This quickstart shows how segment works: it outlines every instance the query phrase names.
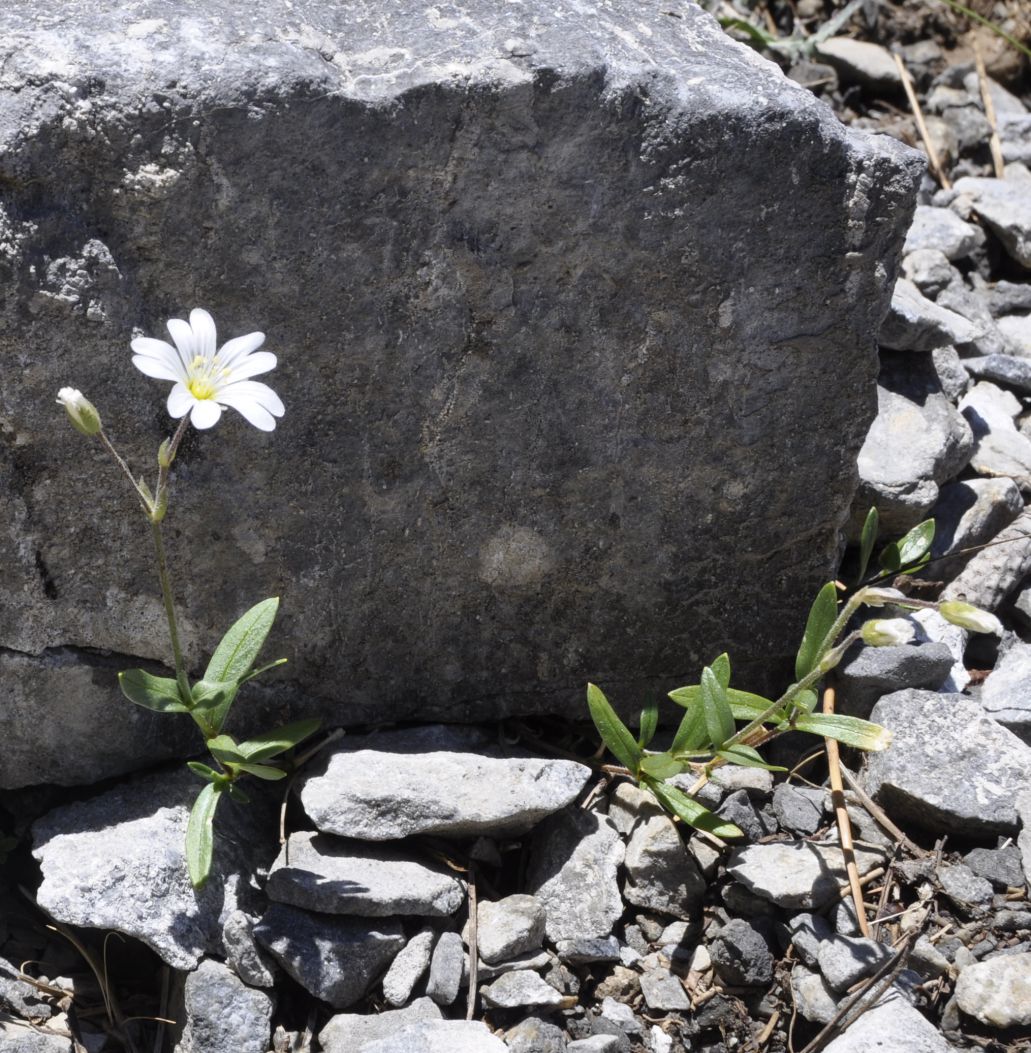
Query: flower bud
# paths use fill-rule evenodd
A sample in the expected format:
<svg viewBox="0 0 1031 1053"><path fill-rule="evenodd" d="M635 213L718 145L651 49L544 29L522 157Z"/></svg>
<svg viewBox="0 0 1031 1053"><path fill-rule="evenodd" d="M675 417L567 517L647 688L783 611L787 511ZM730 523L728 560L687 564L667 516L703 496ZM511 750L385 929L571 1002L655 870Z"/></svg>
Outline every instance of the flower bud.
<svg viewBox="0 0 1031 1053"><path fill-rule="evenodd" d="M158 463L160 468L166 469L170 467L174 458L174 454L172 451L170 442L167 438L159 445L158 456Z"/></svg>
<svg viewBox="0 0 1031 1053"><path fill-rule="evenodd" d="M960 601L946 601L938 605L939 613L950 623L978 633L994 634L1001 637L1003 633L1003 626L996 616L973 605Z"/></svg>
<svg viewBox="0 0 1031 1053"><path fill-rule="evenodd" d="M73 426L81 433L88 436L96 435L101 431L102 425L100 415L94 406L77 389L67 387L59 389L57 403L64 406Z"/></svg>
<svg viewBox="0 0 1031 1053"><path fill-rule="evenodd" d="M893 588L867 587L862 592L862 602L866 605L872 607L882 607L888 604L897 604L906 602L906 595L899 590Z"/></svg>
<svg viewBox="0 0 1031 1053"><path fill-rule="evenodd" d="M863 642L873 647L896 646L907 644L914 639L915 633L912 624L906 620L901 618L893 619L873 619L864 623L860 631Z"/></svg>

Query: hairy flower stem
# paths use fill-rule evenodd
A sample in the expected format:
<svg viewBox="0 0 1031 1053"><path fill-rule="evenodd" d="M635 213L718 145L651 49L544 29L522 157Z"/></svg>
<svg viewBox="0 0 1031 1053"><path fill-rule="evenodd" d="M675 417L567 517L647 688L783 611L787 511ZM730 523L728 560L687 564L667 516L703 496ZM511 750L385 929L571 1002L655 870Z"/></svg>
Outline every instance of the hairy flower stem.
<svg viewBox="0 0 1031 1053"><path fill-rule="evenodd" d="M151 525L155 548L159 576L174 658L176 678L183 704L190 708L192 702L192 697L185 669L179 638L169 575L168 571L160 522L152 520Z"/></svg>

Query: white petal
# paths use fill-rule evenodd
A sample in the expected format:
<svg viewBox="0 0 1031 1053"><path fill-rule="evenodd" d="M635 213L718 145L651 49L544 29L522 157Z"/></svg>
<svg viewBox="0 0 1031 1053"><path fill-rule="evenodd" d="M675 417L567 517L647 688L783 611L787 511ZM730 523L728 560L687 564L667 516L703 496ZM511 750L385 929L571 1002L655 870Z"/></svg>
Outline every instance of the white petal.
<svg viewBox="0 0 1031 1053"><path fill-rule="evenodd" d="M275 430L276 420L263 406L254 399L237 394L229 400L223 400L226 404L237 410L249 423L263 431L269 432Z"/></svg>
<svg viewBox="0 0 1031 1053"><path fill-rule="evenodd" d="M209 358L215 355L217 347L217 337L215 324L210 314L204 309L196 308L190 312L190 322L194 335L197 353Z"/></svg>
<svg viewBox="0 0 1031 1053"><path fill-rule="evenodd" d="M274 416L281 417L285 412L285 408L279 396L269 387L264 383L253 381L245 380L228 384L217 392L216 398L222 403L237 408L236 403L237 398L255 402Z"/></svg>
<svg viewBox="0 0 1031 1053"><path fill-rule="evenodd" d="M277 358L273 353L263 351L241 356L230 369L229 383L234 383L241 380L267 372L275 368L277 364Z"/></svg>
<svg viewBox="0 0 1031 1053"><path fill-rule="evenodd" d="M219 360L223 366L227 366L244 355L256 350L264 343L265 335L259 331L231 339L225 343L219 352Z"/></svg>
<svg viewBox="0 0 1031 1053"><path fill-rule="evenodd" d="M176 372L176 379L185 379L186 376L179 353L173 346L164 341L146 337L140 337L131 341L131 348L136 355L154 360L161 363Z"/></svg>
<svg viewBox="0 0 1031 1053"><path fill-rule="evenodd" d="M188 368L198 353L197 347L193 331L188 323L180 319L168 319L167 326L178 350L180 358L184 366Z"/></svg>
<svg viewBox="0 0 1031 1053"><path fill-rule="evenodd" d="M191 414L191 422L197 429L202 430L210 428L216 424L221 415L222 407L217 403L209 399L195 400L193 406Z"/></svg>
<svg viewBox="0 0 1031 1053"><path fill-rule="evenodd" d="M180 418L186 415L190 410L196 401L184 383L180 382L174 385L169 394L167 402L167 408L170 415L174 418Z"/></svg>
<svg viewBox="0 0 1031 1053"><path fill-rule="evenodd" d="M133 355L132 362L134 366L147 376L158 379L175 381L179 381L181 376L181 366L174 369L166 363L153 358L140 355Z"/></svg>

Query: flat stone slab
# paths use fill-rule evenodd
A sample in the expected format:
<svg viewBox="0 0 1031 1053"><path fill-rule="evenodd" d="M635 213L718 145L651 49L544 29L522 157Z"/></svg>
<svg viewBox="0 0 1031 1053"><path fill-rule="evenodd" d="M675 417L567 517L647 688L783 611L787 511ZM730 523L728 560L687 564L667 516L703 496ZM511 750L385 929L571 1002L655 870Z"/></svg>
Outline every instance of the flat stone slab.
<svg viewBox="0 0 1031 1053"><path fill-rule="evenodd" d="M443 1019L441 1011L433 1001L426 997L420 997L404 1008L373 1014L343 1013L334 1015L323 1028L318 1037L324 1053L362 1053L366 1046L381 1039L390 1038L408 1025Z"/></svg>
<svg viewBox="0 0 1031 1053"><path fill-rule="evenodd" d="M962 970L956 983L955 994L957 1003L963 1012L992 1027L1005 1028L1024 1026L1031 1023L1031 953L1017 953L970 964Z"/></svg>
<svg viewBox="0 0 1031 1053"><path fill-rule="evenodd" d="M810 842L796 841L744 846L732 851L727 862L727 871L751 891L781 907L806 910L823 906L845 886L848 881L839 845L818 845ZM854 856L861 875L883 864L883 854L857 849Z"/></svg>
<svg viewBox="0 0 1031 1053"><path fill-rule="evenodd" d="M185 979L183 1008L185 1021L182 1035L175 1048L175 1053L265 1053L270 1045L270 1023L275 1001L270 995L248 986L227 967L214 959L207 959Z"/></svg>
<svg viewBox="0 0 1031 1053"><path fill-rule="evenodd" d="M371 841L391 840L418 834L467 837L483 834L518 835L574 800L590 776L590 768L572 761L503 755L492 738L478 729L430 726L345 739L314 765L299 787L302 806L317 827L324 832Z"/></svg>
<svg viewBox="0 0 1031 1053"><path fill-rule="evenodd" d="M465 890L461 882L441 868L417 861L398 849L342 840L308 831L292 833L272 868L266 886L266 894L272 899L317 912L375 917L394 915L448 916L457 911L465 900Z"/></svg>
<svg viewBox="0 0 1031 1053"><path fill-rule="evenodd" d="M227 799L220 803L215 819L216 836L211 876L203 890L194 891L188 876L185 852L185 835L190 809L204 783L184 767L129 781L93 798L54 809L33 825L33 853L43 871L37 901L52 917L67 924L113 930L140 939L175 969L194 969L205 952L221 953L222 920L238 908L254 904L257 895L250 888L253 870L269 866L272 859L275 803L257 787L248 786L254 803L245 807Z"/></svg>
<svg viewBox="0 0 1031 1053"><path fill-rule="evenodd" d="M865 1012L824 1048L824 1053L870 1053L875 1050L879 1053L954 1053L955 1049L932 1023L899 995L890 995L878 1005Z"/></svg>
<svg viewBox="0 0 1031 1053"><path fill-rule="evenodd" d="M893 732L892 746L881 753L868 755L863 779L864 787L895 818L914 822L930 831L983 837L989 833L1015 834L1019 823L1014 799L1026 785L1031 766L1031 748L988 716L976 700L960 695L907 689L884 697L874 708L870 718Z"/></svg>
<svg viewBox="0 0 1031 1053"><path fill-rule="evenodd" d="M170 658L148 538L127 490L100 502L97 489L120 485L111 465L61 418L54 393L71 383L95 401L132 466L148 465L169 430L165 386L132 370L128 341L200 306L211 311L223 339L260 329L280 364L266 379L287 409L271 436L229 411L211 434L190 433L173 472L170 560L191 565L182 631L188 662L198 672L230 621L264 596L283 597L269 657L289 656L272 698L253 685L238 712L245 731L314 710L329 723L494 719L515 713L584 716L583 684L619 682L627 707L644 692L676 687L724 647L757 690L796 646L812 593L837 567L839 523L855 489L854 459L871 419L876 332L887 305L924 158L893 140L846 129L826 106L691 4L676 15L631 0L467 1L456 14L446 7L311 0L176 5L160 0L100 0L60 10L21 2L5 9L0 136L5 201L0 218L0 393L7 441L0 450L0 563L6 570L0 653L25 657L5 678L3 787L103 778L149 761L168 722L131 723L117 736L82 736L69 763L66 712L85 706L92 727L122 726L130 709L114 688L117 667ZM39 677L59 655L89 667L88 685L44 686ZM755 566L763 566L764 603L754 603Z"/></svg>

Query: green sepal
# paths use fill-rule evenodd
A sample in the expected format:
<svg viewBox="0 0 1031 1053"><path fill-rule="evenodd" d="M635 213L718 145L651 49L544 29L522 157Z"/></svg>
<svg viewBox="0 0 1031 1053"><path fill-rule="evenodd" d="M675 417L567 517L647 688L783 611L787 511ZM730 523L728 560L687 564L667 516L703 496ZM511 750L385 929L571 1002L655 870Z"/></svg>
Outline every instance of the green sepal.
<svg viewBox="0 0 1031 1053"><path fill-rule="evenodd" d="M837 618L837 588L834 582L828 582L820 590L810 610L803 636L796 660L795 672L796 680L800 681L816 668L825 652L833 643L827 638Z"/></svg>
<svg viewBox="0 0 1031 1053"><path fill-rule="evenodd" d="M287 773L281 769L271 766L252 763L240 763L236 762L234 767L260 779L268 781L276 781L286 777Z"/></svg>
<svg viewBox="0 0 1031 1053"><path fill-rule="evenodd" d="M195 889L201 889L209 878L213 851L213 819L225 784L208 783L202 789L195 802L190 814L186 835L186 854L188 871L191 883Z"/></svg>
<svg viewBox="0 0 1031 1053"><path fill-rule="evenodd" d="M711 744L716 747L734 736L736 727L734 718L727 695L727 691L712 667L705 667L702 672L701 681L701 698L706 727Z"/></svg>
<svg viewBox="0 0 1031 1053"><path fill-rule="evenodd" d="M638 743L642 749L646 748L654 737L658 724L658 707L656 703L652 703L641 711L639 721L639 734Z"/></svg>
<svg viewBox="0 0 1031 1053"><path fill-rule="evenodd" d="M257 658L274 621L280 600L274 597L262 601L251 608L235 622L222 639L211 658L204 675L206 681L236 683L248 674Z"/></svg>
<svg viewBox="0 0 1031 1053"><path fill-rule="evenodd" d="M640 772L658 780L668 779L683 772L687 766L685 762L675 759L669 752L646 755L642 760L640 766Z"/></svg>
<svg viewBox="0 0 1031 1053"><path fill-rule="evenodd" d="M796 716L781 726L783 730L794 729L837 740L849 746L869 751L878 751L886 749L891 743L892 733L884 727L863 719L839 714L805 713Z"/></svg>
<svg viewBox="0 0 1031 1053"><path fill-rule="evenodd" d="M133 669L118 673L119 685L124 695L132 702L144 708L159 712L176 713L189 713L190 709L183 703L176 679L157 677L141 669Z"/></svg>
<svg viewBox="0 0 1031 1053"><path fill-rule="evenodd" d="M768 764L753 747L739 743L722 750L717 751L717 756L735 765L746 767L760 768L770 771L788 771L785 767Z"/></svg>
<svg viewBox="0 0 1031 1053"><path fill-rule="evenodd" d="M236 748L245 760L255 762L267 760L294 747L317 731L321 725L319 717L290 723L237 744Z"/></svg>
<svg viewBox="0 0 1031 1053"><path fill-rule="evenodd" d="M636 779L643 755L643 751L629 730L620 719L600 689L595 684L588 684L587 691L588 708L593 721L603 741L622 766L627 768Z"/></svg>
<svg viewBox="0 0 1031 1053"><path fill-rule="evenodd" d="M859 568L856 581L859 585L864 579L874 547L876 543L879 531L879 514L876 506L872 506L868 512L863 525L860 537Z"/></svg>
<svg viewBox="0 0 1031 1053"><path fill-rule="evenodd" d="M930 561L930 553L935 533L935 520L929 519L918 524L897 541L886 546L880 556L879 562L883 572L891 574L911 574Z"/></svg>
<svg viewBox="0 0 1031 1053"><path fill-rule="evenodd" d="M641 781L666 809L692 827L725 840L740 838L744 836L743 832L734 824L724 820L672 785L646 777Z"/></svg>

